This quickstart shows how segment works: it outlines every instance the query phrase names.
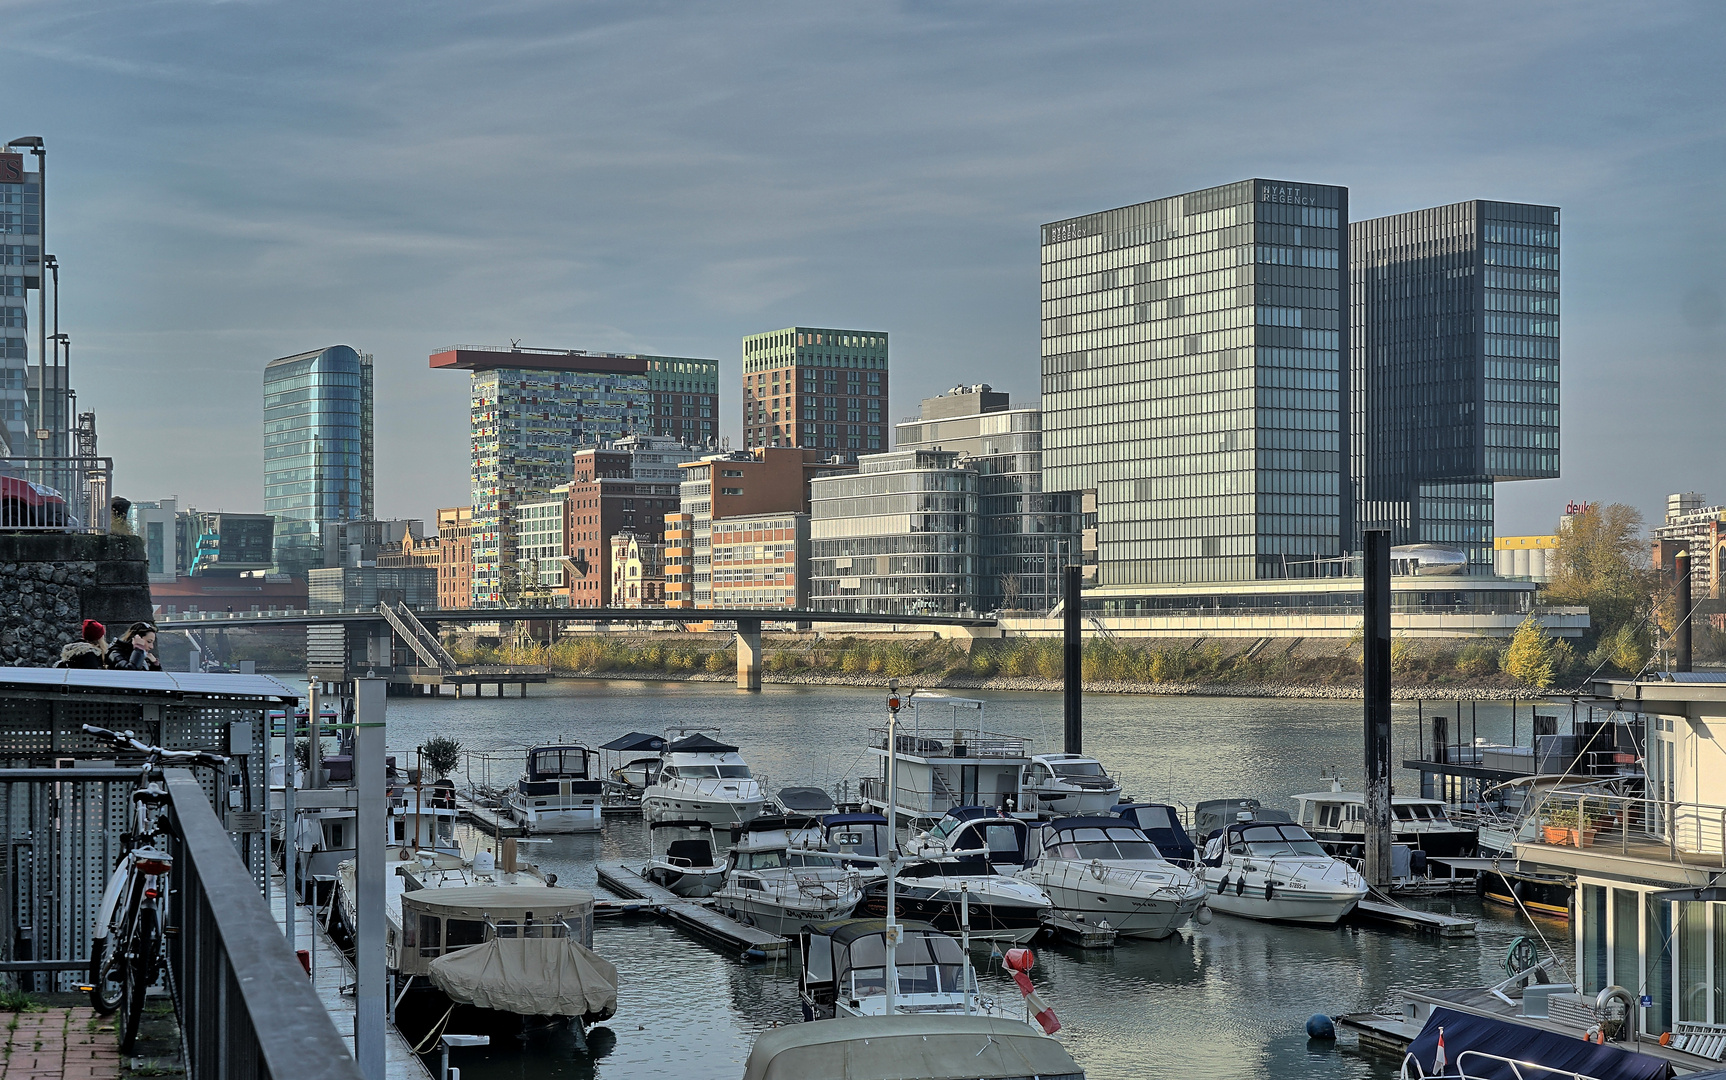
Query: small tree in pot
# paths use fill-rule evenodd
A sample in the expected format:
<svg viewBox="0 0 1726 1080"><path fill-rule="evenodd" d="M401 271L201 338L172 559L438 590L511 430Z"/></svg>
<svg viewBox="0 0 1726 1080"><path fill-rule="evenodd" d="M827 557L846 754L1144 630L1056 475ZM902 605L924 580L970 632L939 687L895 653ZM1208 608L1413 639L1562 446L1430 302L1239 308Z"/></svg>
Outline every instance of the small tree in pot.
<svg viewBox="0 0 1726 1080"><path fill-rule="evenodd" d="M429 779L434 781L448 776L459 765L463 746L458 740L447 736L436 736L426 741L421 747L423 765L430 775Z"/></svg>

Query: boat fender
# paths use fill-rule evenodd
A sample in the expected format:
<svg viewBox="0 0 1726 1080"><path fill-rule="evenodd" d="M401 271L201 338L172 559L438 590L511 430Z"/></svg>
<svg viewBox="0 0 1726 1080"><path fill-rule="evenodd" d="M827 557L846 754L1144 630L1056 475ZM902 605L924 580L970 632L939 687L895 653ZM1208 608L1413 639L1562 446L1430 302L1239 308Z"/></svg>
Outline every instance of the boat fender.
<svg viewBox="0 0 1726 1080"><path fill-rule="evenodd" d="M1246 881L1246 877L1244 873L1241 878L1236 881L1236 896L1244 896Z"/></svg>
<svg viewBox="0 0 1726 1080"><path fill-rule="evenodd" d="M1208 925L1212 922L1213 916L1211 908L1207 905L1201 904L1194 914L1194 921L1201 925Z"/></svg>
<svg viewBox="0 0 1726 1080"><path fill-rule="evenodd" d="M1411 852L1410 861L1410 873L1416 877L1426 877L1428 872L1428 857L1425 851L1417 848Z"/></svg>
<svg viewBox="0 0 1726 1080"><path fill-rule="evenodd" d="M1216 887L1219 894L1227 892L1231 885L1231 879L1225 874Z"/></svg>
<svg viewBox="0 0 1726 1080"><path fill-rule="evenodd" d="M1274 882L1267 876L1265 883L1265 898L1268 902L1274 898Z"/></svg>
<svg viewBox="0 0 1726 1080"><path fill-rule="evenodd" d="M1310 1038L1322 1040L1335 1040L1336 1032L1334 1024L1331 1018L1324 1014L1315 1014L1306 1021L1305 1030Z"/></svg>
<svg viewBox="0 0 1726 1080"><path fill-rule="evenodd" d="M751 948L743 951L742 958L745 962L754 963L764 962L766 959L766 954L764 950L757 948Z"/></svg>

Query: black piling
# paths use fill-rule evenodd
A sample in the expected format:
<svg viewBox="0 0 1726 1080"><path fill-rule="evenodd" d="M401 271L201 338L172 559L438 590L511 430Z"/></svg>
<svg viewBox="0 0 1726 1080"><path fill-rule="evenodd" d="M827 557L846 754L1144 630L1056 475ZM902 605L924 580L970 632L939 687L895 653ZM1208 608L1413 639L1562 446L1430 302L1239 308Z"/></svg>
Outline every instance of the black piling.
<svg viewBox="0 0 1726 1080"><path fill-rule="evenodd" d="M1363 590L1364 616L1363 667L1364 672L1365 770L1366 832L1363 870L1369 883L1383 888L1390 885L1391 863L1391 691L1390 538L1387 530L1367 530L1364 534Z"/></svg>
<svg viewBox="0 0 1726 1080"><path fill-rule="evenodd" d="M1675 657L1674 670L1678 672L1688 672L1692 670L1691 569L1691 556L1687 549L1676 554L1674 561L1674 595L1676 624L1674 647Z"/></svg>
<svg viewBox="0 0 1726 1080"><path fill-rule="evenodd" d="M1069 565L1063 569L1064 581L1063 608L1064 660L1064 752L1071 754L1082 754L1082 701L1081 566Z"/></svg>

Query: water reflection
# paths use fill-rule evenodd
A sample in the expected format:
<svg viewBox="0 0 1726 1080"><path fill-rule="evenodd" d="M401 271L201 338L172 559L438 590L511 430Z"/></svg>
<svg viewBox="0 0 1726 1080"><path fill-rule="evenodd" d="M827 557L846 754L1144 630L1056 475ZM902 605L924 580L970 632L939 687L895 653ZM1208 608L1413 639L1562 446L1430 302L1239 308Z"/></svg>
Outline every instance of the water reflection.
<svg viewBox="0 0 1726 1080"><path fill-rule="evenodd" d="M1065 1025L1062 1039L1094 1080L1162 1075L1202 1078L1391 1077L1398 1063L1342 1045L1308 1043L1303 1024L1315 1012L1337 1013L1383 1005L1401 985L1453 986L1496 981L1510 940L1521 932L1513 912L1469 897L1426 902L1481 921L1478 941L1439 941L1390 931L1272 926L1223 916L1163 942L1135 942L1104 953L1040 946L1034 979ZM454 733L472 750L498 749L565 739L596 745L628 730L659 731L669 724L708 723L720 728L775 790L798 783L826 787L874 769L863 747L866 728L879 722L881 690L828 687L771 687L756 696L715 684L559 681L524 699L390 699L388 744L399 752L436 733ZM620 969L619 1013L608 1025L616 1041L581 1054L566 1035L451 1055L468 1080L667 1077L729 1080L740 1076L754 1034L766 1027L799 1019L794 967L744 964L647 917L602 921L594 944ZM1324 788L1331 773L1359 782L1363 707L1357 702L1091 696L1086 699L1087 745L1135 796L1173 802L1242 794L1290 810L1289 795ZM595 863L647 855L647 831L639 821L612 819L601 833L554 837L523 852L566 885L595 887ZM1033 739L1039 750L1060 748L1060 701L1057 695L989 694L988 728ZM1416 708L1398 704L1393 731L1397 761L1417 755ZM1477 728L1483 738L1509 741L1509 706L1481 704ZM989 993L1008 1001L1019 996L983 948L975 956ZM493 783L514 779L509 766L493 763ZM1399 790L1414 791L1414 774L1398 772ZM1544 928L1555 944L1565 940L1562 923ZM1520 728L1526 743L1529 708L1522 706Z"/></svg>

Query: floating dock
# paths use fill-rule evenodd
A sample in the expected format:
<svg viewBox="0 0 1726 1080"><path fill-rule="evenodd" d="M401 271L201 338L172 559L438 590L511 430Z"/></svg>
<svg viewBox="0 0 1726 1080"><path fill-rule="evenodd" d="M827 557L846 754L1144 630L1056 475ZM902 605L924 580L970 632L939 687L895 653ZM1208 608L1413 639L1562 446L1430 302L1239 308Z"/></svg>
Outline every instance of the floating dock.
<svg viewBox="0 0 1726 1080"><path fill-rule="evenodd" d="M1107 949L1115 946L1118 933L1115 929L1058 913L1053 913L1044 917L1044 927L1050 934L1063 943L1087 949Z"/></svg>
<svg viewBox="0 0 1726 1080"><path fill-rule="evenodd" d="M357 981L355 969L345 955L326 934L310 906L296 905L294 949L309 951L312 985L349 1052L353 1053L356 1021L356 999L350 991ZM406 1039L392 1023L385 1026L385 1080L432 1080L431 1074L420 1057L414 1053ZM286 935L286 914L283 878L279 875L272 878L268 904L278 925Z"/></svg>
<svg viewBox="0 0 1726 1080"><path fill-rule="evenodd" d="M1391 902L1375 899L1361 901L1347 918L1349 922L1367 923L1430 934L1442 938L1462 938L1476 936L1476 924L1474 920L1415 909Z"/></svg>
<svg viewBox="0 0 1726 1080"><path fill-rule="evenodd" d="M456 800L460 820L470 824L486 834L494 836L517 837L526 835L526 830L507 815L499 811L482 806L468 798L458 794Z"/></svg>
<svg viewBox="0 0 1726 1080"><path fill-rule="evenodd" d="M739 955L755 952L766 958L786 956L790 944L787 939L731 919L698 902L683 898L641 877L637 871L621 863L600 863L597 867L598 880L602 886L623 897L642 901L655 912L662 915L697 937Z"/></svg>

